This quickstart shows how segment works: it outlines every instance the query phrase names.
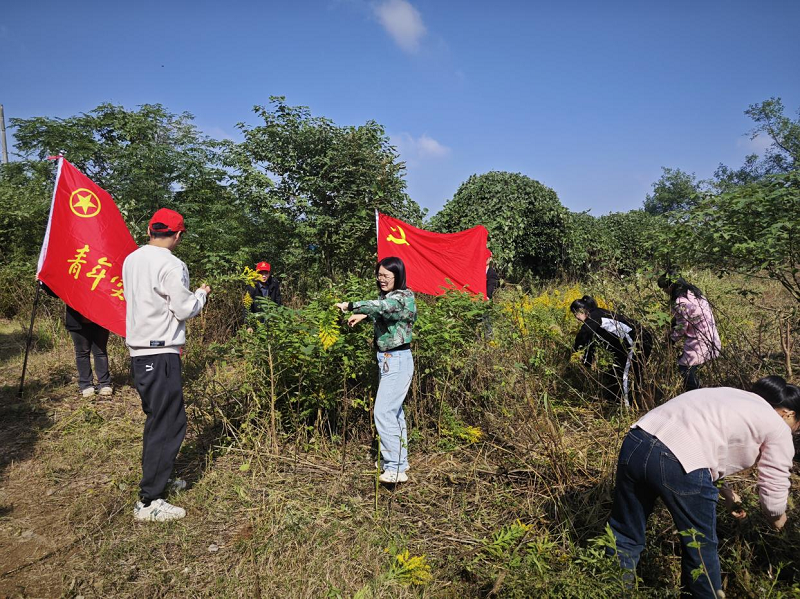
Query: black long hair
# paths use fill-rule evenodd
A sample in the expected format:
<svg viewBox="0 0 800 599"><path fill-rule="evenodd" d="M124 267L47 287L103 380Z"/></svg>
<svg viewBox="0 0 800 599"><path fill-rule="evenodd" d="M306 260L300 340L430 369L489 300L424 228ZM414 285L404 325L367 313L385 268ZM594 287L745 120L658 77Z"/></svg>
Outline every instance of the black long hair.
<svg viewBox="0 0 800 599"><path fill-rule="evenodd" d="M377 278L379 269L382 267L391 272L394 276L394 285L392 290L406 290L406 276L405 267L403 262L399 257L389 256L391 257L386 257L378 262L375 268L375 274ZM383 294L379 284L376 279L376 285L382 296Z"/></svg>
<svg viewBox="0 0 800 599"><path fill-rule="evenodd" d="M581 298L577 299L572 302L570 306L570 310L573 315L580 311L588 313L598 308L598 306L595 300L592 296L586 295Z"/></svg>
<svg viewBox="0 0 800 599"><path fill-rule="evenodd" d="M775 375L771 375L760 379L752 385L751 391L764 399L774 408L785 408L796 412L798 418L800 418L800 388L794 385L787 383L782 377Z"/></svg>
<svg viewBox="0 0 800 599"><path fill-rule="evenodd" d="M673 303L680 297L687 297L687 292L691 291L696 298L702 298L703 294L699 288L689 283L674 270L669 270L660 276L657 282L659 288L666 290L671 287L670 298Z"/></svg>

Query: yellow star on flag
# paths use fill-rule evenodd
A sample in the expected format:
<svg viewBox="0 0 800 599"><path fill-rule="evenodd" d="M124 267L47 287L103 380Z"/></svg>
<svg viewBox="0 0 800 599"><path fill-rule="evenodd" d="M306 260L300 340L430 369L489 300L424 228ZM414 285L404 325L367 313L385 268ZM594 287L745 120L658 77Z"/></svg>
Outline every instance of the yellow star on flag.
<svg viewBox="0 0 800 599"><path fill-rule="evenodd" d="M88 214L89 208L96 208L96 204L92 203L92 195L88 194L89 195L77 195L78 200L74 203L75 208L79 207L83 209L84 214Z"/></svg>
<svg viewBox="0 0 800 599"><path fill-rule="evenodd" d="M69 205L72 212L77 216L83 218L91 218L97 216L101 209L101 202L99 198L94 192L89 189L84 188L80 188L73 191L70 196Z"/></svg>

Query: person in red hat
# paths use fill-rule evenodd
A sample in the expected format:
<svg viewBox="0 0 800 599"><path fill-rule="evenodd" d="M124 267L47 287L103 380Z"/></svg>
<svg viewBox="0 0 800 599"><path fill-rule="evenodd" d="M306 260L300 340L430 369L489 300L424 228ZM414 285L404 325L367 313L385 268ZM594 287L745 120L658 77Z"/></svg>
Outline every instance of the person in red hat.
<svg viewBox="0 0 800 599"><path fill-rule="evenodd" d="M248 286L246 292L250 299L248 302L245 297L245 302L251 312L256 313L263 309L263 303L254 301L259 297L270 299L279 306L281 305L280 284L271 274L271 267L268 262L262 261L257 264L255 269L258 276L253 286Z"/></svg>
<svg viewBox="0 0 800 599"><path fill-rule="evenodd" d="M149 223L150 242L128 255L123 264L123 282L126 301L126 341L131 357L131 369L146 417L143 438L142 467L143 475L140 484L140 499L134 507L134 519L148 521L164 521L183 518L186 510L166 502L163 497L179 450L185 435L187 422L183 398L180 354L185 341L185 321L201 313L211 289L203 284L193 293L189 287L189 277L186 265L172 253L186 231L183 217L177 212L162 208L155 213ZM180 488L183 481L175 481L174 487Z"/></svg>

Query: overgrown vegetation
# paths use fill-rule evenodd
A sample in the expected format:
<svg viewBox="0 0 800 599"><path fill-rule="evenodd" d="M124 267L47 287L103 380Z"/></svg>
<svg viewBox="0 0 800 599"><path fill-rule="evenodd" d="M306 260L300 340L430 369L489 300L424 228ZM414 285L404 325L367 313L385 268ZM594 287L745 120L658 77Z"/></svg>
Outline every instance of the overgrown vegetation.
<svg viewBox="0 0 800 599"><path fill-rule="evenodd" d="M60 323L61 303L47 297L40 306L26 394L18 401L16 389L33 290L33 264L38 248L29 231L45 224L50 166L23 160L3 168L0 180L0 287L0 394L0 531L0 593L11 595L120 596L477 597L618 597L630 592L615 561L604 557L615 462L626 429L640 411L674 396L680 386L675 357L665 341L670 315L655 279L668 261L698 265L684 274L712 301L723 342L722 355L701 371L707 385L742 386L764 374L792 375L798 298L790 293L796 272L797 170L773 173L696 200L686 212L633 212L600 216L568 213L552 190L520 175L496 173L470 179L435 222L441 229L456 228L479 206L493 232L490 241L507 281L490 304L455 291L438 298L420 297L413 349L416 372L407 403L412 482L390 490L376 484L371 409L377 383L369 327L348 328L333 303L372 295L370 233L375 207L418 223L424 215L405 194L401 163L378 124L343 128L275 98L271 108L257 109L264 126L246 127L242 145L205 139L191 127L191 118L151 106L132 111L106 105L80 117L17 122L19 149L34 157L62 150L116 196L135 232L155 205L174 206L186 214L191 235L180 249L194 276L215 288L209 308L190 324L183 372L190 430L177 467L191 484L175 501L189 510L187 519L165 526L135 526L130 515L138 480L143 416L128 377L127 355L120 339L111 340L111 366L117 393L110 401L80 401L75 390L72 345ZM758 514L753 472L731 478L751 517L744 524L720 514L719 532L725 590L732 597L794 596L800 592L800 533L792 513L783 533L771 532ZM571 355L577 323L569 312L570 302L586 293L650 328L656 340L635 409L626 412L609 390L608 355L587 369ZM648 530L648 545L632 596L677 597L680 543L666 512L658 510ZM242 318L243 265L267 256L283 281L284 308L266 304L263 313ZM794 129L776 117L774 102L768 116L783 125L782 142Z"/></svg>

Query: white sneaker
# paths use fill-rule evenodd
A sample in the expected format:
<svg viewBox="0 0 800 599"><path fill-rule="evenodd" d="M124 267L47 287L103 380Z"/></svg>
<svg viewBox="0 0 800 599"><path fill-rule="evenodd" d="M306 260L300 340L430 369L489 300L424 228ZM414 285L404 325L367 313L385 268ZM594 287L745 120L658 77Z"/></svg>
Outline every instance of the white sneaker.
<svg viewBox="0 0 800 599"><path fill-rule="evenodd" d="M184 509L173 505L160 498L151 502L149 506L145 506L141 501L137 501L134 508L134 519L142 521L156 521L160 522L185 518L186 513Z"/></svg>
<svg viewBox="0 0 800 599"><path fill-rule="evenodd" d="M408 481L408 477L405 472L401 472L385 470L379 477L379 481L384 483L391 484L395 484Z"/></svg>
<svg viewBox="0 0 800 599"><path fill-rule="evenodd" d="M103 386L105 387L101 387L98 394L101 396L111 396L113 393L113 388L110 386Z"/></svg>
<svg viewBox="0 0 800 599"><path fill-rule="evenodd" d="M89 387L87 388L86 388L81 391L81 395L85 398L87 398L95 395L95 388L93 387Z"/></svg>

